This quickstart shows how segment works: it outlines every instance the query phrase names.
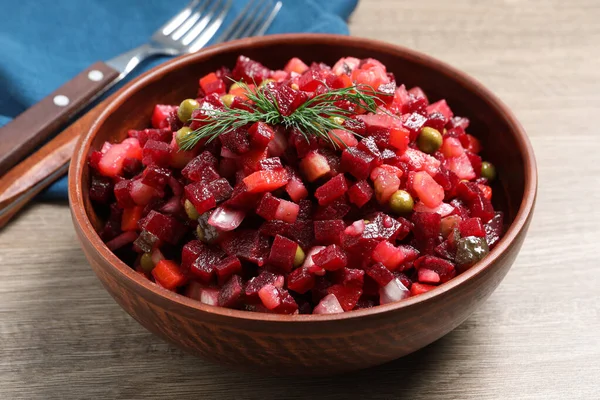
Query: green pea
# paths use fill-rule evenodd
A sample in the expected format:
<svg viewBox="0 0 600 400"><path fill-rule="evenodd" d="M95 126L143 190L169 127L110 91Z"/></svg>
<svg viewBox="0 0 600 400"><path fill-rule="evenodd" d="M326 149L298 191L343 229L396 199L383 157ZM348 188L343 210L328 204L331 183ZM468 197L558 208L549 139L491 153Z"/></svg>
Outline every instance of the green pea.
<svg viewBox="0 0 600 400"><path fill-rule="evenodd" d="M141 256L140 261L140 265L143 270L147 273L151 272L155 266L150 253L145 253Z"/></svg>
<svg viewBox="0 0 600 400"><path fill-rule="evenodd" d="M411 195L407 191L399 190L392 194L389 201L389 205L393 212L397 214L402 214L407 213L412 211L414 206L414 201Z"/></svg>
<svg viewBox="0 0 600 400"><path fill-rule="evenodd" d="M181 102L177 112L179 120L185 123L192 117L192 113L195 109L199 108L199 103L194 99L186 99Z"/></svg>
<svg viewBox="0 0 600 400"><path fill-rule="evenodd" d="M193 220L197 220L200 216L198 212L192 203L187 199L186 199L184 203L184 208L189 219Z"/></svg>
<svg viewBox="0 0 600 400"><path fill-rule="evenodd" d="M426 153L430 154L434 153L442 146L443 140L442 136L439 131L433 128L429 127L423 127L417 139L417 144L420 150Z"/></svg>
<svg viewBox="0 0 600 400"><path fill-rule="evenodd" d="M305 259L305 254L303 250L300 246L297 246L293 264L296 268L301 266L304 263Z"/></svg>
<svg viewBox="0 0 600 400"><path fill-rule="evenodd" d="M345 119L341 117L337 116L330 116L329 119L330 120L338 125L342 125L344 123Z"/></svg>
<svg viewBox="0 0 600 400"><path fill-rule="evenodd" d="M190 127L184 126L177 131L175 136L176 142L178 146L180 149L184 147L186 143L187 140L190 136L193 131Z"/></svg>
<svg viewBox="0 0 600 400"><path fill-rule="evenodd" d="M496 171L495 167L492 163L485 161L486 162L482 162L481 169L481 176L485 178L489 181L493 181L496 177Z"/></svg>
<svg viewBox="0 0 600 400"><path fill-rule="evenodd" d="M226 107L231 107L231 105L235 97L233 94L226 94L221 96L221 100Z"/></svg>

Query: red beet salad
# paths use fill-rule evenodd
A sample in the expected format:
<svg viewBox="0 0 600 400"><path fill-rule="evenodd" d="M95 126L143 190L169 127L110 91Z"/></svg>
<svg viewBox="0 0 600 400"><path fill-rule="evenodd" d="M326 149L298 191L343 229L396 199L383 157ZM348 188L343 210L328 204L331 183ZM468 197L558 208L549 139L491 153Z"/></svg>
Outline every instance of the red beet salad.
<svg viewBox="0 0 600 400"><path fill-rule="evenodd" d="M107 143L88 158L92 173L89 195L99 215L107 221L99 234L109 248L139 274L159 286L210 305L269 313L292 314L320 314L344 312L393 302L424 293L462 273L484 257L502 236L503 214L493 209L491 183L496 175L494 166L480 157L481 143L468 132L469 120L455 115L444 99L432 103L419 87L406 88L376 59L341 58L333 67L320 63L309 65L293 57L282 70L273 70L241 55L232 71L225 66L200 78L196 98L185 99L178 105L156 104L147 129L129 130L121 143Z"/></svg>

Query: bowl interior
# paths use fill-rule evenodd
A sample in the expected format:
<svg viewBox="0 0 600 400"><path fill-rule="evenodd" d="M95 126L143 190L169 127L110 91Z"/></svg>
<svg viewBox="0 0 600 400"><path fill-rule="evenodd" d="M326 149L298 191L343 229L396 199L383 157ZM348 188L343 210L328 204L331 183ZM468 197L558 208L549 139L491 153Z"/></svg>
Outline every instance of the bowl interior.
<svg viewBox="0 0 600 400"><path fill-rule="evenodd" d="M92 127L92 136L86 151L99 150L105 141L116 142L125 138L129 129L141 129L149 127L150 118L155 104L178 104L183 98L196 97L198 78L223 66L234 67L237 56L242 54L261 62L272 69L281 69L291 57L299 57L306 62L323 62L331 65L342 57L375 58L382 62L395 76L398 83L404 83L407 87L420 86L428 94L430 102L445 98L456 115L467 117L472 121L468 131L480 139L483 147L482 157L496 165L500 179L494 185L494 207L505 212L505 221L508 226L515 219L525 195L526 179L531 179L532 162L527 165L524 154L529 150L527 139L517 133L521 128L503 105L480 84L458 71L429 57L395 46L364 39L324 35L315 36L303 35L293 37L281 35L254 40L248 39L215 47L196 54L185 56L169 62L146 74L129 87ZM88 193L90 175L88 167L83 167L81 178L82 195L86 214L96 228L100 228L100 217L90 203ZM85 162L81 157L78 162Z"/></svg>

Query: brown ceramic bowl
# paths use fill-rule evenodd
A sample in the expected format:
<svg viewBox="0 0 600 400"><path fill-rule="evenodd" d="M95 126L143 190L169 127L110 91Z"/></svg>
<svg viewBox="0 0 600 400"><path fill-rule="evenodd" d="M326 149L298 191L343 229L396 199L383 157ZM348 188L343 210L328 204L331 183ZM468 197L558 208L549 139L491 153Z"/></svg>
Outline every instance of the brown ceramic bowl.
<svg viewBox="0 0 600 400"><path fill-rule="evenodd" d="M147 329L188 352L231 366L278 374L323 375L365 368L393 360L415 351L442 337L467 319L489 296L507 273L520 249L531 219L536 195L537 180L534 154L523 129L505 105L479 83L465 74L437 60L402 47L366 39L331 35L293 34L246 39L215 46L195 54L183 56L160 65L121 89L83 135L75 151L69 174L69 194L74 225L85 254L95 272L107 290L127 312ZM162 289L139 275L115 256L103 243L94 228L98 221L88 197L90 175L86 160L92 150L99 149L105 140L118 141L124 138L128 129L147 127L155 103L179 103L182 98L194 97L199 77L224 65L232 66L241 53L276 69L282 67L289 58L297 56L306 61L320 61L332 64L342 56L373 57L384 63L400 82L421 86L432 99L446 98L456 113L472 119L470 131L481 139L484 149L484 158L493 162L499 171L500 183L494 192L496 206L505 212L510 225L504 237L485 259L464 273L428 293L399 302L373 308L332 315L271 315L214 307Z"/></svg>

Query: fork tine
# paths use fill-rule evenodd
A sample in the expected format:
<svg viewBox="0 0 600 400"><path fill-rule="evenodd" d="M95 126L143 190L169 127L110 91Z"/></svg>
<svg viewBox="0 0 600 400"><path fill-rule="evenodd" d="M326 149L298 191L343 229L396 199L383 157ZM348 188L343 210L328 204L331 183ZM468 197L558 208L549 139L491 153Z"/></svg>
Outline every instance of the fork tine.
<svg viewBox="0 0 600 400"><path fill-rule="evenodd" d="M200 19L203 14L205 10L212 1L205 1L200 4L200 6L180 25L170 36L173 40L177 41L181 39L196 23Z"/></svg>
<svg viewBox="0 0 600 400"><path fill-rule="evenodd" d="M224 21L225 17L231 6L233 0L227 0L225 5L217 17L201 32L200 36L196 39L189 45L188 52L194 52L198 50L204 46L209 42L219 29Z"/></svg>
<svg viewBox="0 0 600 400"><path fill-rule="evenodd" d="M176 29L192 14L192 10L198 5L201 0L192 0L177 14L173 18L168 21L155 32L155 35L159 33L167 36L171 34Z"/></svg>
<svg viewBox="0 0 600 400"><path fill-rule="evenodd" d="M281 1L277 1L274 8L273 9L270 14L261 26L259 26L257 30L254 32L249 34L249 36L262 36L270 26L273 21L276 17L282 6L282 2Z"/></svg>
<svg viewBox="0 0 600 400"><path fill-rule="evenodd" d="M194 24L186 34L182 37L181 43L186 46L188 45L206 28L223 1L224 0L217 0L213 5L199 21Z"/></svg>
<svg viewBox="0 0 600 400"><path fill-rule="evenodd" d="M254 20L258 19L256 15L260 12L262 6L265 0L256 0L256 4L251 12L243 16L243 18L240 22L237 27L230 35L226 40L234 40L243 37L243 33L246 29Z"/></svg>
<svg viewBox="0 0 600 400"><path fill-rule="evenodd" d="M268 11L270 5L270 1L267 1L263 8L263 3L262 3L256 7L256 11L253 15L246 17L246 22L243 27L238 31L236 36L229 40L241 38L249 36L248 33L252 32L255 28L260 22Z"/></svg>
<svg viewBox="0 0 600 400"><path fill-rule="evenodd" d="M216 39L215 43L219 43L224 42L228 39L233 31L237 29L238 24L243 20L246 14L251 7L254 0L250 0L227 29Z"/></svg>

